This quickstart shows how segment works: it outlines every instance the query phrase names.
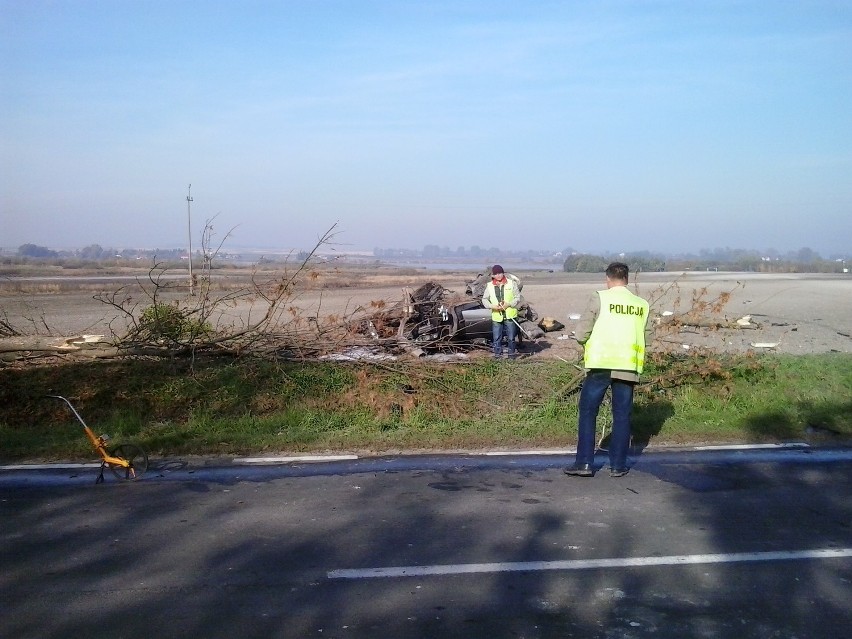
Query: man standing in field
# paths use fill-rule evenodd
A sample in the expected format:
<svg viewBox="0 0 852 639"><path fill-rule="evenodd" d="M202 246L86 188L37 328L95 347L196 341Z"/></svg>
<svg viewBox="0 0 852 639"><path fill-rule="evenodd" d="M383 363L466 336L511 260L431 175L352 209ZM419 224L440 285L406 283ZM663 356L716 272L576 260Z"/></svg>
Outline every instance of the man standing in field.
<svg viewBox="0 0 852 639"><path fill-rule="evenodd" d="M491 278L484 291L481 302L484 307L491 310L492 324L492 339L493 355L495 359L501 359L503 350L502 342L504 333L507 339L508 353L509 359L516 359L516 347L518 306L521 300L520 290L514 278L506 278L502 265L496 264L491 269Z"/></svg>
<svg viewBox="0 0 852 639"><path fill-rule="evenodd" d="M613 262L605 271L607 288L595 293L588 313L583 314L583 322L576 332L577 341L584 346L584 364L586 376L581 389L579 403L578 441L575 464L565 469L565 474L590 478L594 473L595 436L597 415L607 389L611 387L613 424L609 447L610 476L620 477L628 473L626 462L631 433L631 417L634 388L643 369L649 309L649 303L627 289L629 269L625 263Z"/></svg>

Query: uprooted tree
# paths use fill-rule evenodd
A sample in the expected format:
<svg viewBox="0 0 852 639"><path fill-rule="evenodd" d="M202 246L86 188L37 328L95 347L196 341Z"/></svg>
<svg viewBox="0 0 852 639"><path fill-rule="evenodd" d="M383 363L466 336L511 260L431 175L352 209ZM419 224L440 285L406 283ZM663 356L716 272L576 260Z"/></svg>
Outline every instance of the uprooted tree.
<svg viewBox="0 0 852 639"><path fill-rule="evenodd" d="M295 261L288 259L274 276L263 275L255 268L247 285L233 290L218 290L213 287L212 264L223 243L211 249L213 226L208 221L202 237L202 268L194 287L198 294L187 298L167 299L175 284L165 277L166 271L156 266L150 271L146 282L140 282L145 297L140 303L121 290L97 298L117 309L130 328L112 341L119 353L128 355L191 356L202 354L239 356L243 354L309 356L328 351L353 334L352 317L330 316L303 316L293 304L307 283L319 277L314 265L317 250L333 241L336 224L325 232L310 251L300 253ZM228 312L241 303L250 310L245 316Z"/></svg>
<svg viewBox="0 0 852 639"><path fill-rule="evenodd" d="M28 335L4 316L0 328L5 339L0 352L28 359L56 355L102 358L122 356L142 356L193 357L199 353L237 355L249 352L256 354L280 353L284 350L305 355L328 349L353 331L346 317L302 317L291 304L299 295L304 283L318 277L313 265L317 250L334 239L336 224L320 237L311 251L299 255L298 261L285 260L283 267L272 276L263 276L257 268L253 269L249 283L236 289L217 288L211 276L212 265L223 243L212 247L213 231L212 219L207 221L202 237L202 266L200 274L194 275L193 290L198 293L188 297L180 291L181 286L161 264L155 264L144 278L137 278L134 286L124 286L112 292L95 294L94 298L113 308L118 314L110 324L110 336L82 335L55 337L47 330ZM251 310L246 317L227 312L239 304L246 304Z"/></svg>
<svg viewBox="0 0 852 639"><path fill-rule="evenodd" d="M480 295L459 295L431 281L413 290L405 287L397 303L380 300L338 313L306 313L297 306L299 296L322 283L317 281L328 271L316 257L320 248L333 243L336 225L324 232L312 249L289 256L274 274L254 268L248 283L231 289L213 281L213 264L225 240L214 246L212 220L207 221L202 236L202 265L186 296L185 286L162 265L155 263L145 277L137 278L133 284L93 296L116 312L108 336L82 335L58 338L45 335L17 340L0 346L7 353L26 353L25 358L63 355L73 357L105 358L122 356L193 357L200 355L312 358L359 349L370 349L392 354L420 355L431 352L484 347L491 334L490 313L481 307ZM517 319L522 336L534 340L544 334L534 323L538 316L525 302ZM0 328L15 329L7 321Z"/></svg>
<svg viewBox="0 0 852 639"><path fill-rule="evenodd" d="M401 299L395 304L380 300L336 314L306 313L297 306L298 298L322 278L317 252L334 241L336 224L323 233L311 250L298 253L271 274L254 267L248 282L231 289L213 280L213 265L228 234L214 247L212 219L207 221L202 236L202 266L192 285L195 295L186 296L184 287L163 266L156 264L134 285L94 296L117 312L108 336L80 335L57 338L43 332L28 336L5 315L0 316L0 355L24 360L49 356L96 358L147 356L194 359L198 355L247 356L281 358L315 358L364 348L392 354L407 354L486 347L490 335L490 314L480 306L482 276L470 282L464 296L431 281L414 290L403 289ZM681 364L685 358L698 362L703 352L677 353L678 333L691 330L711 331L726 328L755 328L747 319L729 320L722 315L731 293L726 291L711 299L706 288L695 292L683 311L678 307L654 318L656 353L666 352ZM526 305L518 318L523 336L534 340L544 334L535 323L536 312ZM678 287L676 282L650 296L651 306ZM679 380L689 376L683 371L700 368L712 371L719 367L697 364L677 372Z"/></svg>

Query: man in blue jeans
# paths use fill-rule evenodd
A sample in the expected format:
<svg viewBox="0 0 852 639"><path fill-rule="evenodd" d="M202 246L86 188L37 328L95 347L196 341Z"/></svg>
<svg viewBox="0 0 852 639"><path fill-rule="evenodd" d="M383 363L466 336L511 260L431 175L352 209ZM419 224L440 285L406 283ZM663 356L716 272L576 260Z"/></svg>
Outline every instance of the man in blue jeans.
<svg viewBox="0 0 852 639"><path fill-rule="evenodd" d="M563 471L568 475L586 477L594 476L595 433L597 416L607 389L611 387L613 423L609 447L610 476L621 477L628 473L627 456L631 433L631 417L634 387L643 369L648 321L649 305L646 300L630 292L627 287L629 270L626 264L615 262L606 268L606 290L597 291L583 317L584 322L576 332L577 341L584 346L584 365L587 375L581 387L579 403L578 442L575 463Z"/></svg>
<svg viewBox="0 0 852 639"><path fill-rule="evenodd" d="M520 289L515 279L507 278L501 265L495 264L491 270L491 278L484 291L481 302L484 307L491 310L492 324L492 341L493 355L495 359L501 359L503 350L502 342L504 333L506 335L509 359L516 359L516 347L518 306L521 300Z"/></svg>

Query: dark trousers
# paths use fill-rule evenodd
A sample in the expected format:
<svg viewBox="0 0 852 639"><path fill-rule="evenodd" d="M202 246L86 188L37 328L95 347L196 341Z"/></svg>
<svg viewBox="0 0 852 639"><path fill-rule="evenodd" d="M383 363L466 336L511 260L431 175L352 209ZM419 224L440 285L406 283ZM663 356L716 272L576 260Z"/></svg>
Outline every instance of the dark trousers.
<svg viewBox="0 0 852 639"><path fill-rule="evenodd" d="M610 467L620 469L625 468L631 432L631 416L633 401L634 383L611 378L610 370L595 370L588 371L580 392L579 405L578 440L576 459L577 464L594 464L596 422L597 416L607 388L612 389L612 406L613 424L608 451Z"/></svg>

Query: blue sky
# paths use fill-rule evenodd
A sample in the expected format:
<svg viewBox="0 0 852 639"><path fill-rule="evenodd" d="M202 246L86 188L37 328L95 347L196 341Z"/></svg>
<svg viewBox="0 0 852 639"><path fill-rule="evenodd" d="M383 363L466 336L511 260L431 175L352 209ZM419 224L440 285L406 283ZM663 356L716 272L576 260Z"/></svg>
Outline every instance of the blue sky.
<svg viewBox="0 0 852 639"><path fill-rule="evenodd" d="M0 0L0 248L30 243L53 247L169 247L187 243L186 190L191 182L194 246L208 218L229 247L309 248L335 222L340 249L440 246L686 252L718 247L790 250L807 247L824 254L852 254L852 1L501 1L126 1Z"/></svg>

